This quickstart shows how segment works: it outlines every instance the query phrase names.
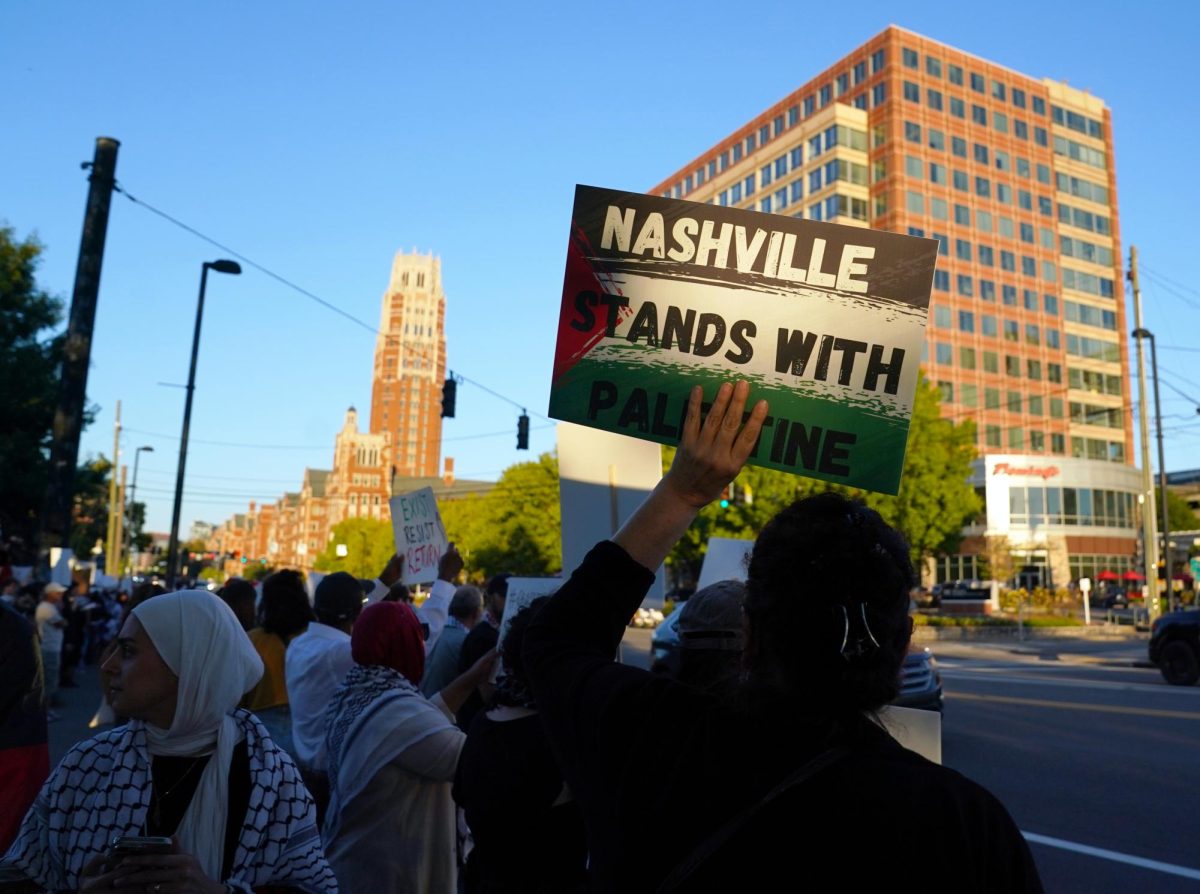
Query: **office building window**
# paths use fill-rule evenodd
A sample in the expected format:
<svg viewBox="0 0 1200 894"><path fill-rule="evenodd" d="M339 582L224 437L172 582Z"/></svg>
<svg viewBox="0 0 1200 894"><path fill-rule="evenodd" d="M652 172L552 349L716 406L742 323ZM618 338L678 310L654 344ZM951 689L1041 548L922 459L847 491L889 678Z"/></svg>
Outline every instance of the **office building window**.
<svg viewBox="0 0 1200 894"><path fill-rule="evenodd" d="M974 313L969 311L960 310L958 314L959 331L966 333L974 333L975 329L975 324Z"/></svg>
<svg viewBox="0 0 1200 894"><path fill-rule="evenodd" d="M941 92L929 87L926 92L926 103L929 108L938 111L943 111L943 98Z"/></svg>
<svg viewBox="0 0 1200 894"><path fill-rule="evenodd" d="M981 74L975 73L974 72L970 74L970 86L972 90L981 93L985 93L985 80Z"/></svg>
<svg viewBox="0 0 1200 894"><path fill-rule="evenodd" d="M919 57L917 51L907 48L902 48L902 63L906 68L916 69L919 65Z"/></svg>
<svg viewBox="0 0 1200 894"><path fill-rule="evenodd" d="M965 102L960 98L951 96L949 102L949 111L952 116L961 119L965 119Z"/></svg>
<svg viewBox="0 0 1200 894"><path fill-rule="evenodd" d="M903 81L903 96L905 100L916 103L920 102L920 91L918 85L912 82Z"/></svg>
<svg viewBox="0 0 1200 894"><path fill-rule="evenodd" d="M886 82L882 82L875 84L872 88L871 95L872 107L876 108L884 104L886 100Z"/></svg>
<svg viewBox="0 0 1200 894"><path fill-rule="evenodd" d="M967 143L965 139L958 137L952 137L951 142L951 151L954 156L965 158L967 157Z"/></svg>
<svg viewBox="0 0 1200 894"><path fill-rule="evenodd" d="M955 85L962 86L964 82L964 73L963 68L957 65L951 64L947 66L947 76L950 83Z"/></svg>
<svg viewBox="0 0 1200 894"><path fill-rule="evenodd" d="M973 281L972 277L964 274L957 274L957 290L959 294L965 297L973 297L974 292Z"/></svg>
<svg viewBox="0 0 1200 894"><path fill-rule="evenodd" d="M945 137L943 132L933 128L929 128L927 132L928 134L929 147L934 150L945 151Z"/></svg>
<svg viewBox="0 0 1200 894"><path fill-rule="evenodd" d="M973 123L985 126L987 125L987 112L986 108L978 105L972 105L972 119Z"/></svg>

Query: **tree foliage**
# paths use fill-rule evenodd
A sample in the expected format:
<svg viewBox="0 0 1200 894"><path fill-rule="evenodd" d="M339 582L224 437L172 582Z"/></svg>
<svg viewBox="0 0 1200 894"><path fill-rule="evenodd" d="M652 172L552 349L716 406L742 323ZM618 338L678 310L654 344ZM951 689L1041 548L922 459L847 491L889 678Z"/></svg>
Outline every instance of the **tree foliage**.
<svg viewBox="0 0 1200 894"><path fill-rule="evenodd" d="M753 539L771 517L795 500L814 493L833 491L861 498L908 539L914 562L928 556L957 552L963 528L982 510L982 502L968 482L975 451L975 431L973 421L956 422L940 417L940 393L922 377L917 388L899 495L893 496L867 492L759 467L746 467L734 483L733 499L726 509L715 503L705 507L668 558L668 565L681 583L697 580L708 540L712 536ZM752 499L748 504L737 496L747 485ZM668 468L674 451L664 448L664 468Z"/></svg>
<svg viewBox="0 0 1200 894"><path fill-rule="evenodd" d="M1168 488L1167 492L1168 516L1171 531L1184 531L1200 529L1200 520L1183 497ZM1160 532L1162 528L1161 490L1155 487L1155 501L1156 515Z"/></svg>
<svg viewBox="0 0 1200 894"><path fill-rule="evenodd" d="M561 570L561 515L559 498L557 458L547 452L534 461L517 464L506 469L494 489L485 495L474 495L460 499L440 501L439 508L449 537L463 554L468 574L474 577L486 577L504 570L523 575L543 575Z"/></svg>
<svg viewBox="0 0 1200 894"><path fill-rule="evenodd" d="M394 552L394 538L392 527L387 521L365 518L348 518L334 526L329 541L314 562L315 569L324 572L345 571L359 578L374 578L384 569ZM337 552L338 545L345 545L347 555L338 557Z"/></svg>
<svg viewBox="0 0 1200 894"><path fill-rule="evenodd" d="M12 228L0 225L0 408L0 527L4 534L32 543L46 487L50 436L57 398L58 370L62 337L52 337L50 331L61 322L62 302L37 287L35 274L42 248L33 237L18 241Z"/></svg>

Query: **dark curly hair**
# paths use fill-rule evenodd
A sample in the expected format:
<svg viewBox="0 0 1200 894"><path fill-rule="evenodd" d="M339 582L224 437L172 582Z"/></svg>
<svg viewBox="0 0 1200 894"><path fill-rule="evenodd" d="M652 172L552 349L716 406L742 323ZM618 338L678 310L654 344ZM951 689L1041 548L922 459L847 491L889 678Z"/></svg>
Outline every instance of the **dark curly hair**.
<svg viewBox="0 0 1200 894"><path fill-rule="evenodd" d="M304 629L315 617L306 591L301 573L291 568L271 573L262 583L262 595L259 610L261 627L267 632L276 634L286 642Z"/></svg>
<svg viewBox="0 0 1200 894"><path fill-rule="evenodd" d="M900 669L910 641L909 593L916 580L906 541L867 505L832 492L801 499L775 516L763 529L755 544L749 566L745 611L749 621L745 661L749 682L794 695L808 710L829 716L879 709L898 694Z"/></svg>

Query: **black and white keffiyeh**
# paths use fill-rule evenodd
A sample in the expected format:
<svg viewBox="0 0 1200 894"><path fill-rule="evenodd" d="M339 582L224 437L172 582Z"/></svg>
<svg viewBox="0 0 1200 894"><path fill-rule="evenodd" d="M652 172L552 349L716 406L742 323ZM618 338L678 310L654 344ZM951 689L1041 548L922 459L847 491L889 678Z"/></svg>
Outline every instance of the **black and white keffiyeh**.
<svg viewBox="0 0 1200 894"><path fill-rule="evenodd" d="M47 891L77 891L81 872L88 860L105 851L114 837L143 835L151 798L151 761L144 724L133 722L79 743L69 751L43 787L3 862L15 867ZM231 715L246 739L251 779L249 803L229 878L220 881L244 893L265 885L291 886L313 894L337 894L337 882L325 858L315 821L315 806L290 758L271 741L263 724L248 711L238 710Z"/></svg>

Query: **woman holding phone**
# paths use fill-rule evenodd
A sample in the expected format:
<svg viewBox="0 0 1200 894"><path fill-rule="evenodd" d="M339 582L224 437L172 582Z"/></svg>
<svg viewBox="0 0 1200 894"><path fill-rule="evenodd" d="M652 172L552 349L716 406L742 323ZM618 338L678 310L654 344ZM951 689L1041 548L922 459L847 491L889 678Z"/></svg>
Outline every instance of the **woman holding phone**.
<svg viewBox="0 0 1200 894"><path fill-rule="evenodd" d="M236 704L262 678L263 664L229 606L207 591L180 591L144 602L131 613L118 637L119 649L103 666L111 676L112 708L131 722L79 743L66 755L38 795L4 861L47 890L140 890L157 894L215 894L230 890L247 892L264 885L291 886L307 892L335 892L338 887L321 849L313 803L289 757L273 743L260 721ZM169 849L137 838L166 837Z"/></svg>

